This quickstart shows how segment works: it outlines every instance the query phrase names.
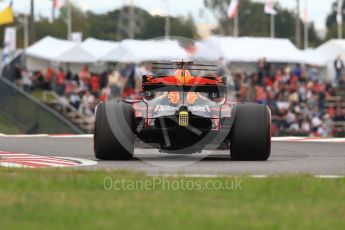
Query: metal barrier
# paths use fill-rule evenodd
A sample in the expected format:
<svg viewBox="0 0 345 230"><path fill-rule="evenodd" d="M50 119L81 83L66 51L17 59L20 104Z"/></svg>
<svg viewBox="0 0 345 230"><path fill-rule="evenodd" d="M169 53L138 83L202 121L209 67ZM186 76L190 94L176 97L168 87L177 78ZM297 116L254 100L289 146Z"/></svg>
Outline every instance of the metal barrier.
<svg viewBox="0 0 345 230"><path fill-rule="evenodd" d="M47 133L60 134L64 133L75 134L80 134L84 132L81 130L61 115L55 111L25 92L3 77L0 77L0 115L4 116L20 127L25 133L32 134Z"/></svg>

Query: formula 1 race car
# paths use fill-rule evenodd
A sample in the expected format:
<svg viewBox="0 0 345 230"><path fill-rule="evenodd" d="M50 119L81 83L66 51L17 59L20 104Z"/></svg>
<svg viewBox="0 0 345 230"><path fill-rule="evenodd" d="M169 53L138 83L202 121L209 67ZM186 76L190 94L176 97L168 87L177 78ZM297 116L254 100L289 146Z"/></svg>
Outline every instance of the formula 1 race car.
<svg viewBox="0 0 345 230"><path fill-rule="evenodd" d="M100 102L96 109L96 118L94 134L94 150L96 158L104 160L128 160L133 157L135 144L139 142L153 144L163 152L183 154L200 152L204 149L218 148L220 146L229 146L231 159L235 160L266 161L270 155L271 147L271 136L270 132L271 120L271 113L267 106L251 103L238 103L229 99L228 95L234 91L227 82L227 77L219 76L217 65L199 65L192 62L179 61L170 63L152 63L153 69L164 71L174 70L173 74L163 75L143 75L142 80L142 91L138 100L123 100ZM196 71L208 74L198 75L192 75Z"/></svg>

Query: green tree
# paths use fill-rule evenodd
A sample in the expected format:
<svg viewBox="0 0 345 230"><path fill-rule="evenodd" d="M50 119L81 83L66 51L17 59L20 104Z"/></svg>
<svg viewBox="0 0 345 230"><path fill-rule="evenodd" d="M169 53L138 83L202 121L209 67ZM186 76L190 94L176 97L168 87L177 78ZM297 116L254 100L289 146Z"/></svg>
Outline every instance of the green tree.
<svg viewBox="0 0 345 230"><path fill-rule="evenodd" d="M240 0L239 19L239 36L253 36L266 37L270 36L270 15L264 14L264 3L254 2L250 0ZM230 0L204 0L204 4L213 14L220 24L213 32L217 34L232 36L233 32L233 20L229 20L227 16L227 9L230 3ZM275 35L279 38L287 38L294 42L295 30L295 19L296 15L295 13L283 8L278 3L277 7L278 13L275 17ZM315 46L321 42L315 30L313 23L309 24L309 38L311 45Z"/></svg>
<svg viewBox="0 0 345 230"><path fill-rule="evenodd" d="M37 39L40 39L48 35L51 36L66 39L67 37L67 26L66 22L67 14L67 8L63 7L60 11L60 15L53 21L45 17L40 17L36 22L36 31ZM86 14L82 12L79 8L72 4L72 20L73 24L72 25L73 31L82 32L85 34L88 34L90 27L88 23L87 16Z"/></svg>
<svg viewBox="0 0 345 230"><path fill-rule="evenodd" d="M102 14L96 14L92 12L83 12L75 6L73 6L72 9L73 26L72 24L73 31L82 32L85 37L94 37L99 39L112 40L119 40L128 38L125 33L121 33L119 38L118 30L120 14L120 10L126 10L126 7L118 9ZM140 8L135 7L136 19L136 23L139 29L135 35L135 39L147 39L162 36L164 37L165 17L155 16L150 15L148 12ZM65 39L67 36L67 29L65 20L66 16L66 9L62 8L59 16L53 21L51 21L47 18L41 17L36 23L36 28L37 38L40 39L48 35ZM171 36L184 36L190 38L197 38L197 34L195 28L195 24L191 16L187 17L170 17L171 25ZM126 21L123 25L126 26Z"/></svg>
<svg viewBox="0 0 345 230"><path fill-rule="evenodd" d="M338 36L338 27L336 18L337 14L337 1L332 2L331 11L327 17L326 22L327 29L326 40L339 37ZM345 7L345 0L344 0L342 14L344 19L345 15L344 13ZM345 28L344 23L342 27L343 32L342 37L344 37L345 33Z"/></svg>
<svg viewBox="0 0 345 230"><path fill-rule="evenodd" d="M197 36L193 19L189 16L188 18L172 17L170 17L171 28L170 35L173 36L181 36L193 39L193 38L197 38ZM166 19L165 17L157 16L153 17L151 16L146 19L145 24L145 30L144 28L142 32L138 37L138 38L143 39L147 39L155 37L160 37L165 35L165 30L164 30Z"/></svg>

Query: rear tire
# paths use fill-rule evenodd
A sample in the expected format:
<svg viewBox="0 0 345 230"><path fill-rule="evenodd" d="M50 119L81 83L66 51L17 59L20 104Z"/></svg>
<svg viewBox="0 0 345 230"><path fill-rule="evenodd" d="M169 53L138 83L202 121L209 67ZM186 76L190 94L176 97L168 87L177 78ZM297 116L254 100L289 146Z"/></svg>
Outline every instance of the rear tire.
<svg viewBox="0 0 345 230"><path fill-rule="evenodd" d="M270 132L271 122L271 114L269 109L267 106L256 104L240 104L236 106L236 110L234 123L231 132L231 140L230 149L231 159L238 161L242 160L255 161L265 161L269 158L271 150L271 136Z"/></svg>
<svg viewBox="0 0 345 230"><path fill-rule="evenodd" d="M96 111L96 118L94 136L94 149L95 157L102 160L128 160L132 158L134 153L134 135L133 131L134 123L134 116L131 105L120 102L107 102L98 104Z"/></svg>

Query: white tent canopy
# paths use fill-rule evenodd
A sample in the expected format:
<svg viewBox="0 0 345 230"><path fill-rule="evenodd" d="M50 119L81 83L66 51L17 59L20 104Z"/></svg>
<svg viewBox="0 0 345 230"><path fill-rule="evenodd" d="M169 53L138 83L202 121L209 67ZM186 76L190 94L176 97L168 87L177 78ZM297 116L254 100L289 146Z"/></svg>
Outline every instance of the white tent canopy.
<svg viewBox="0 0 345 230"><path fill-rule="evenodd" d="M326 62L327 68L327 74L329 78L329 79L333 79L335 77L334 62L338 55L340 55L343 61L344 59L345 61L345 39L332 39L318 47L315 50L316 53L324 58Z"/></svg>
<svg viewBox="0 0 345 230"><path fill-rule="evenodd" d="M179 45L177 41L171 40L148 40L144 41L136 40L124 40L118 45L119 46L108 53L108 54L101 58L102 61L111 62L137 62L135 63L146 61L169 61L173 59L188 59L188 56L185 50Z"/></svg>
<svg viewBox="0 0 345 230"><path fill-rule="evenodd" d="M53 64L57 66L62 63L68 64L76 70L83 64L87 63L98 72L106 68L105 62L133 62L137 63L145 61L168 61L176 59L189 59L191 58L183 47L182 48L176 40L125 40L118 42L100 40L93 38L89 38L80 44L70 41L55 38L48 36L26 49L27 65L32 69L43 69L47 66ZM287 39L258 38L248 37L239 37L241 38L212 36L210 38L196 43L196 51L192 58L202 61L216 61L222 57L228 62L232 62L243 65L254 65L260 58L266 58L269 62L278 63L302 63L320 66L327 66L328 76L334 75L333 70L333 62L337 54L341 54L345 60L345 40L332 40L322 45L315 50L309 50L303 51L299 50Z"/></svg>
<svg viewBox="0 0 345 230"><path fill-rule="evenodd" d="M82 48L81 47L80 45L77 45L72 48L66 51L57 57L56 57L55 61L59 62L70 63L93 63L97 61L96 57L95 57L90 53Z"/></svg>
<svg viewBox="0 0 345 230"><path fill-rule="evenodd" d="M56 58L65 52L73 48L76 44L73 42L68 41L54 38L49 36L47 36L26 49L25 53L27 56L48 60L55 61Z"/></svg>
<svg viewBox="0 0 345 230"><path fill-rule="evenodd" d="M74 42L60 39L52 38L54 37L47 36L28 48L25 52L26 55L30 57L56 62L73 63L92 63L97 61L95 57L90 53L85 50L78 44Z"/></svg>
<svg viewBox="0 0 345 230"><path fill-rule="evenodd" d="M119 44L119 42L108 41L95 39L96 38L87 38L81 45L81 47L90 53L94 56L99 59L107 54L111 51L115 49L116 49Z"/></svg>
<svg viewBox="0 0 345 230"><path fill-rule="evenodd" d="M326 59L313 49L307 49L302 51L301 50L303 61L304 59L304 63L312 65L321 66L325 66L326 64Z"/></svg>
<svg viewBox="0 0 345 230"><path fill-rule="evenodd" d="M339 40L341 39L332 39L327 42L316 48L316 52L321 56L325 58L328 61L334 61L336 58L338 54L342 56L343 60L345 57L345 39Z"/></svg>
<svg viewBox="0 0 345 230"><path fill-rule="evenodd" d="M206 40L196 44L197 51L195 55L195 59L214 61L222 57L229 62L256 62L262 58L266 58L269 62L282 63L301 63L312 64L312 59L309 61L304 59L305 57L302 52L295 47L290 40L286 39L272 38L241 37L237 38L233 37L223 37L213 36ZM321 62L323 61L319 60L317 61Z"/></svg>

